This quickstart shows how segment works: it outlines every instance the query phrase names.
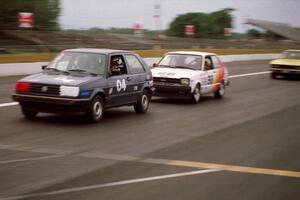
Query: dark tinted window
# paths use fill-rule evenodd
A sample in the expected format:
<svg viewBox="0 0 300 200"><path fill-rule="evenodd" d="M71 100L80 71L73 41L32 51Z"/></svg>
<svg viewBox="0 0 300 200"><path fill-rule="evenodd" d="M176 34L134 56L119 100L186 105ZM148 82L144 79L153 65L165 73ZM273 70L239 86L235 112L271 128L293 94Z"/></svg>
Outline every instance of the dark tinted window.
<svg viewBox="0 0 300 200"><path fill-rule="evenodd" d="M132 55L125 55L125 58L128 64L129 71L133 74L137 74L142 73L145 71L142 64L140 62L136 56Z"/></svg>

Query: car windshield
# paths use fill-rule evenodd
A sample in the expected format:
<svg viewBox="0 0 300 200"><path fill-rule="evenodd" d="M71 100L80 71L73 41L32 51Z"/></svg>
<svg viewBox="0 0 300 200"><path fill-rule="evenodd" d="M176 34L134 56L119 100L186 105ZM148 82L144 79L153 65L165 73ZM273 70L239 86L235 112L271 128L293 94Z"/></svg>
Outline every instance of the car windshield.
<svg viewBox="0 0 300 200"><path fill-rule="evenodd" d="M300 59L300 52L286 52L285 55L286 58L293 59Z"/></svg>
<svg viewBox="0 0 300 200"><path fill-rule="evenodd" d="M202 59L202 57L197 55L180 55L170 54L163 57L159 64L159 67L164 67L181 68L185 68L192 69L196 70L201 69Z"/></svg>
<svg viewBox="0 0 300 200"><path fill-rule="evenodd" d="M106 56L103 54L90 53L74 52L62 52L47 66L46 70L52 70L66 72L73 72L90 74L103 75L104 73L105 66L106 60Z"/></svg>

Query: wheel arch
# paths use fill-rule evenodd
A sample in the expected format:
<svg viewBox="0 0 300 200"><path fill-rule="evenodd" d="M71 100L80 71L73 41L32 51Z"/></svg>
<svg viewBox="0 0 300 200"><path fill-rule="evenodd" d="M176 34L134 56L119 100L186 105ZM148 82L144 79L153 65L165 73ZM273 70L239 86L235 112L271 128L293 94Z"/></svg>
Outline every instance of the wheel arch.
<svg viewBox="0 0 300 200"><path fill-rule="evenodd" d="M102 99L104 104L106 101L105 96L105 92L102 90L96 90L95 92L94 90L92 97L91 95L91 99L95 98L96 96L100 96Z"/></svg>

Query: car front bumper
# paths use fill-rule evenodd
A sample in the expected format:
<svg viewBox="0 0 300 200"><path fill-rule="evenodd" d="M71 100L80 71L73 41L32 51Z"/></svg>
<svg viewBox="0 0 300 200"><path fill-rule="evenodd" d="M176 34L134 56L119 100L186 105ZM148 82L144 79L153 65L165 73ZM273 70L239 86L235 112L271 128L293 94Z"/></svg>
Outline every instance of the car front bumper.
<svg viewBox="0 0 300 200"><path fill-rule="evenodd" d="M300 70L296 69L279 68L270 68L271 72L273 73L285 75L300 75Z"/></svg>
<svg viewBox="0 0 300 200"><path fill-rule="evenodd" d="M180 85L174 85L160 84L156 84L154 81L154 87L155 89L154 96L164 97L173 98L178 98L187 99L191 97L191 88L190 86Z"/></svg>
<svg viewBox="0 0 300 200"><path fill-rule="evenodd" d="M90 104L90 99L84 98L86 99L82 99L62 98L56 97L40 96L36 95L18 94L13 94L12 96L13 100L19 102L21 106L25 107L28 110L40 112L55 113L76 112L86 112Z"/></svg>

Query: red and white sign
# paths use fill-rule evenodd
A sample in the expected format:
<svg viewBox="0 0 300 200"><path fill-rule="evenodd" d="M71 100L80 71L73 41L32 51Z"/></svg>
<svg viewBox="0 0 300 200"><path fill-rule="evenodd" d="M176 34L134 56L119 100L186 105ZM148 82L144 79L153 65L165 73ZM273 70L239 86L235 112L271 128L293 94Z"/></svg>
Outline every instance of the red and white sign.
<svg viewBox="0 0 300 200"><path fill-rule="evenodd" d="M224 28L224 36L231 36L232 34L232 28Z"/></svg>
<svg viewBox="0 0 300 200"><path fill-rule="evenodd" d="M185 35L189 36L194 35L195 30L194 25L186 25L185 28Z"/></svg>
<svg viewBox="0 0 300 200"><path fill-rule="evenodd" d="M142 34L143 30L142 24L140 23L135 23L134 26L134 34Z"/></svg>
<svg viewBox="0 0 300 200"><path fill-rule="evenodd" d="M24 28L32 28L33 26L33 13L21 12L18 15L18 21L19 27Z"/></svg>

